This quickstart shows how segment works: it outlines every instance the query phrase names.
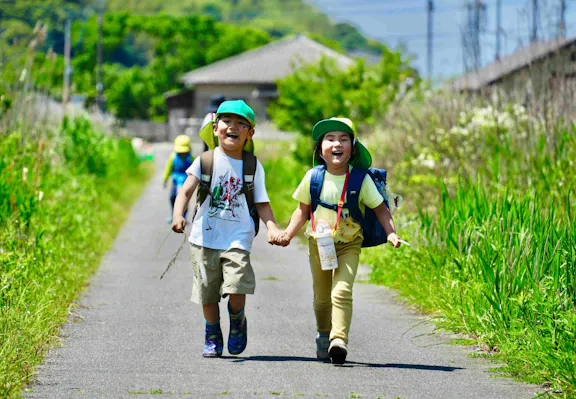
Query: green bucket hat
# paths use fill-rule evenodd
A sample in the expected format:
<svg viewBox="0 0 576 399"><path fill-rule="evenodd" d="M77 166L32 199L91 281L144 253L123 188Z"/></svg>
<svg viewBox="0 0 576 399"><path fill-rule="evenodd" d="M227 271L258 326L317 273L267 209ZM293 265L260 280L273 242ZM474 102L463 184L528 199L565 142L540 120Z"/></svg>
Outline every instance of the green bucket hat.
<svg viewBox="0 0 576 399"><path fill-rule="evenodd" d="M231 100L227 101L224 101L218 108L213 120L210 121L203 126L201 128L199 135L210 149L214 149L218 144L218 138L214 135L213 128L213 124L219 115L228 113L238 115L248 120L248 121L253 129L255 126L255 115L253 110L242 100ZM243 150L254 153L254 145L253 140L250 139L245 142Z"/></svg>
<svg viewBox="0 0 576 399"><path fill-rule="evenodd" d="M354 166L364 169L368 169L371 165L372 161L372 157L366 147L360 143L356 136L355 128L353 122L347 118L334 118L321 120L315 124L312 131L312 135L315 142L317 142L327 133L333 131L342 131L351 134L354 139L355 153L349 163Z"/></svg>

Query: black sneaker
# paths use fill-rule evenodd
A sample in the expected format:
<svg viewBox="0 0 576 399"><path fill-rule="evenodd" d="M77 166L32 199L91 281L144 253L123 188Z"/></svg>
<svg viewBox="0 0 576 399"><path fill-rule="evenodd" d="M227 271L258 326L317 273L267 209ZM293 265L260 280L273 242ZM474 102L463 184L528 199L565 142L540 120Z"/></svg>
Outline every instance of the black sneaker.
<svg viewBox="0 0 576 399"><path fill-rule="evenodd" d="M331 341L328 351L329 355L333 364L344 364L346 359L347 353L347 345L341 338L336 338Z"/></svg>

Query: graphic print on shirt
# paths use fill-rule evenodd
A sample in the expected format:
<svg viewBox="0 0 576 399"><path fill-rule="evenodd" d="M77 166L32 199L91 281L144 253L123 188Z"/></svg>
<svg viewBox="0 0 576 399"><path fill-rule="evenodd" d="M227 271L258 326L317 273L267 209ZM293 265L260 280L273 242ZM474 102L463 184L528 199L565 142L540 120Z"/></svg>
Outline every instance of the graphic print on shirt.
<svg viewBox="0 0 576 399"><path fill-rule="evenodd" d="M239 222L241 214L240 212L243 205L243 203L240 197L240 192L242 189L241 178L229 177L229 172L226 172L226 174L219 177L218 182L212 191L212 199L208 213L209 217L219 218L223 220Z"/></svg>

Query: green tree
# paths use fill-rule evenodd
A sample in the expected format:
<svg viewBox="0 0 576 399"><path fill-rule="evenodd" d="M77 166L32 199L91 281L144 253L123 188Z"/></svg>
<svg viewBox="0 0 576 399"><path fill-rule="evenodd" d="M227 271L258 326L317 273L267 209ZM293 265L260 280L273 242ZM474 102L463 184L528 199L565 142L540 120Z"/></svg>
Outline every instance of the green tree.
<svg viewBox="0 0 576 399"><path fill-rule="evenodd" d="M275 123L281 128L302 133L302 137L297 146L295 157L304 162L309 162L309 153L311 146L310 132L317 121L327 118L343 116L351 118L360 127L374 125L378 118L386 112L390 104L410 86L408 82L418 82L418 76L415 70L409 66L408 60L403 59L401 53L383 48L383 54L379 64L368 66L361 59L347 69L340 69L332 58L323 58L319 63L306 65L298 69L291 75L277 82L279 94L279 99L267 109Z"/></svg>

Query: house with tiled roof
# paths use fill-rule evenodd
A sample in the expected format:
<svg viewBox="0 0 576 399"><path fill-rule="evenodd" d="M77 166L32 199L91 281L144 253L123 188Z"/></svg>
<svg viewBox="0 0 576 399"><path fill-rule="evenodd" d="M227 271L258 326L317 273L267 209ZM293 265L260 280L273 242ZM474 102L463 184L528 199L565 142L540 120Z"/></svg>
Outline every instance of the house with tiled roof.
<svg viewBox="0 0 576 399"><path fill-rule="evenodd" d="M169 138L182 130L182 120L189 118L203 118L212 96L221 95L229 99L243 99L254 109L258 120L268 120L266 110L270 102L278 96L276 81L289 75L298 67L305 64L318 62L322 56L334 59L340 67L345 68L353 64L353 59L303 35L294 35L219 61L183 74L180 79L187 89L175 94L167 95Z"/></svg>
<svg viewBox="0 0 576 399"><path fill-rule="evenodd" d="M502 98L534 106L552 103L563 106L559 102L574 102L576 90L576 38L559 38L545 41L536 41L527 46L522 48L511 54L491 63L485 67L465 74L451 81L447 85L450 89L468 93L495 94Z"/></svg>

